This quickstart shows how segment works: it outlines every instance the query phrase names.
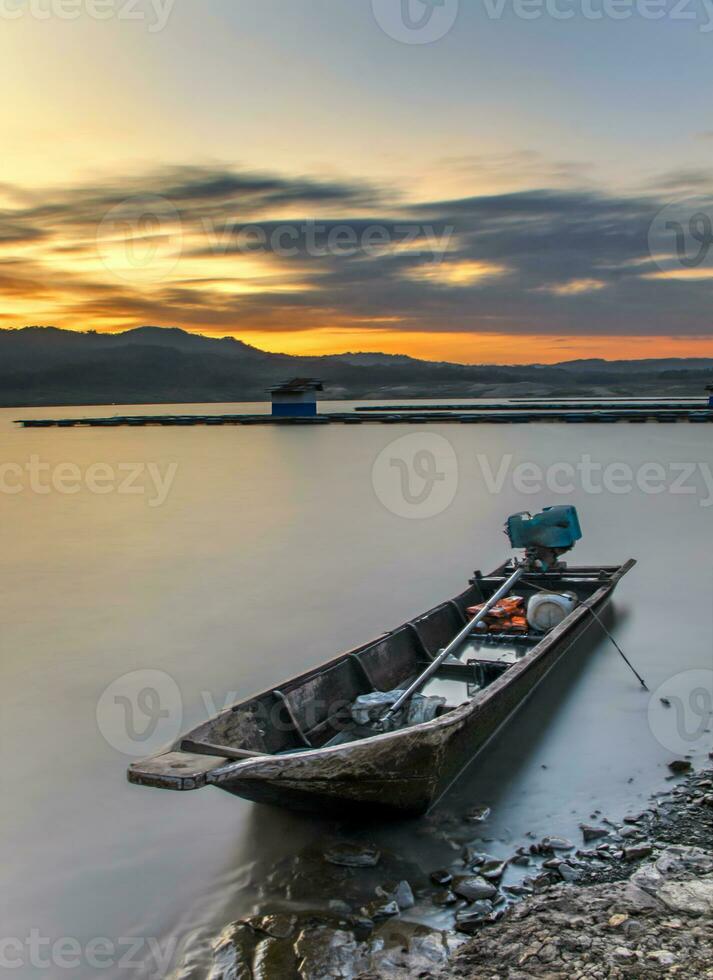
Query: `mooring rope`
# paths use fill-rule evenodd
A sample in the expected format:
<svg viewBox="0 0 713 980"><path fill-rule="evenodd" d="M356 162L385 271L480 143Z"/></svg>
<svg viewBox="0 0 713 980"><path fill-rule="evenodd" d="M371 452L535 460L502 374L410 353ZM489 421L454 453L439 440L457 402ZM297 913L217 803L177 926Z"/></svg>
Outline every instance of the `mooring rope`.
<svg viewBox="0 0 713 980"><path fill-rule="evenodd" d="M644 690L650 691L644 680L631 663L611 633L604 624L599 616L587 602L582 602L582 604L591 614L620 655L639 681ZM541 586L522 578L520 581L524 584L539 591L562 597L569 598L567 593L557 591Z"/></svg>

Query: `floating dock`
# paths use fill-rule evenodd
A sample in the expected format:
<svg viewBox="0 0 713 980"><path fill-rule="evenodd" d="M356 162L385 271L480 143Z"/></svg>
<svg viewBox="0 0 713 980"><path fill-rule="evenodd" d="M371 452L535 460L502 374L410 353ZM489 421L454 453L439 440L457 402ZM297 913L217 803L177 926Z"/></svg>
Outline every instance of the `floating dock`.
<svg viewBox="0 0 713 980"><path fill-rule="evenodd" d="M453 403L445 403L441 404L412 402L407 404L392 404L365 406L354 410L360 412L423 412L427 411L468 412L476 410L496 411L513 410L517 411L542 410L567 411L578 410L640 410L659 409L667 411L674 409L705 410L710 408L708 402L700 399L652 399L640 398L600 400L592 398L588 399L533 399L512 399L501 401L457 404Z"/></svg>
<svg viewBox="0 0 713 980"><path fill-rule="evenodd" d="M610 402L602 405L578 403L569 406L546 404L526 407L508 404L467 406L399 406L392 409L367 407L347 412L325 412L312 416L288 417L265 414L138 415L49 419L29 418L15 420L23 428L49 428L144 426L252 425L307 426L338 424L352 425L369 423L394 424L463 423L474 424L583 423L587 424L640 423L658 422L663 423L681 422L698 423L713 422L713 409L705 403L678 404L661 402L644 405L637 403L618 404Z"/></svg>

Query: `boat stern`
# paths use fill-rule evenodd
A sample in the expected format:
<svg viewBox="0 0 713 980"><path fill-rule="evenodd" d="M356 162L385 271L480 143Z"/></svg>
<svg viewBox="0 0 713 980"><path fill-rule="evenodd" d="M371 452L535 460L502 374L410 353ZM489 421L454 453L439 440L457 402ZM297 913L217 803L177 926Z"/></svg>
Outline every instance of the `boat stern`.
<svg viewBox="0 0 713 980"><path fill-rule="evenodd" d="M128 781L134 784L156 788L180 791L195 790L208 785L208 775L228 761L225 757L200 755L175 750L171 750L132 763L127 770Z"/></svg>

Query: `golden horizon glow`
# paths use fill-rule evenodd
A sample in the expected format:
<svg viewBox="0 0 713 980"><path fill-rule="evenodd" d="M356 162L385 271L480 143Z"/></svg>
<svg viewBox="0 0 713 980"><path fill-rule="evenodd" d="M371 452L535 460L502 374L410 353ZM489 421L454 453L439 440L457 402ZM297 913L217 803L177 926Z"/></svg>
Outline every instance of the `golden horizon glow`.
<svg viewBox="0 0 713 980"><path fill-rule="evenodd" d="M422 333L382 330L356 331L308 331L297 334L260 333L242 330L234 335L246 342L269 352L310 355L373 352L408 355L417 359L467 364L512 364L555 363L568 360L595 358L610 360L681 357L713 357L713 338L625 337L617 336L569 337L523 334Z"/></svg>
<svg viewBox="0 0 713 980"><path fill-rule="evenodd" d="M418 360L447 362L461 364L526 365L536 363L549 364L580 359L620 360L658 358L713 358L713 338L693 337L671 338L605 336L572 338L545 335L481 333L477 334L448 332L438 333L376 329L325 328L298 332L249 330L223 331L213 333L195 329L186 332L209 338L233 337L268 353L279 353L297 356L321 356L360 353L406 354ZM118 334L144 325L123 323L115 329L97 331ZM63 328L84 334L88 330L67 325ZM24 329L17 326L3 329Z"/></svg>

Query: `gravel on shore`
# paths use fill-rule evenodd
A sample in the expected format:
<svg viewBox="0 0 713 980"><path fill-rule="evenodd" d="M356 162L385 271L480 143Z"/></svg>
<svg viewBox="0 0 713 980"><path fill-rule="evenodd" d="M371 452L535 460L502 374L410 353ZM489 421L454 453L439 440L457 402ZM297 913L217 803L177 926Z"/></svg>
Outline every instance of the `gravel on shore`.
<svg viewBox="0 0 713 980"><path fill-rule="evenodd" d="M592 825L581 825L583 847L555 835L519 848L508 860L496 859L467 847L454 865L428 874L397 857L348 840L333 842L315 853L297 855L265 881L265 897L254 914L230 925L213 945L211 980L481 980L680 977L686 980L713 980L713 771L694 773L683 760L671 773L676 782L671 791L655 798L649 808L612 823L598 814ZM420 907L447 910L453 928L434 929L415 920ZM518 870L520 884L502 884Z"/></svg>
<svg viewBox="0 0 713 980"><path fill-rule="evenodd" d="M454 978L466 980L528 980L535 977L550 979L676 977L692 980L713 979L713 772L692 774L657 806L634 817L629 826L645 826L653 839L637 846L652 853L641 860L612 862L605 870L593 869L577 883L552 885L511 907L498 921L484 926L441 970L417 974L422 980ZM377 974L364 973L363 980Z"/></svg>
<svg viewBox="0 0 713 980"><path fill-rule="evenodd" d="M457 953L452 963L438 976L471 980L525 980L535 977L557 980L588 978L628 978L672 976L697 980L713 977L713 851L676 845L663 851L657 860L643 865L628 880L593 886L559 885L512 908L498 924L484 930Z"/></svg>

